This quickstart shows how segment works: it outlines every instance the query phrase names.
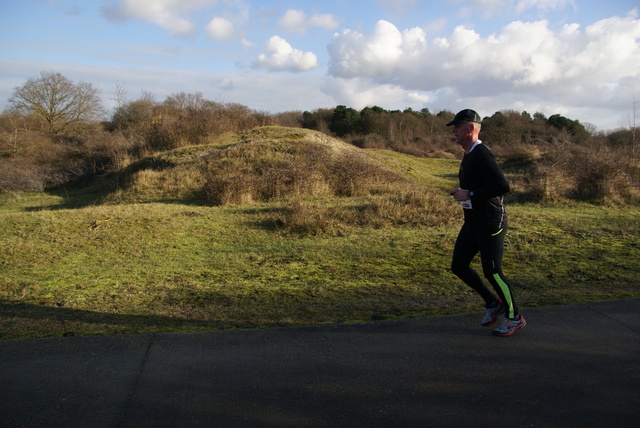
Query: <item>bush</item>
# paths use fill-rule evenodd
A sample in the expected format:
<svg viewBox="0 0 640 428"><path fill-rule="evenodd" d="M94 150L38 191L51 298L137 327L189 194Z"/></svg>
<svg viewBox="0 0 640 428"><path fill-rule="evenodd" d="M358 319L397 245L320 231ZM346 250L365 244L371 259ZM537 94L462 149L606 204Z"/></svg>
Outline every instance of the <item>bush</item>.
<svg viewBox="0 0 640 428"><path fill-rule="evenodd" d="M23 191L40 192L45 189L46 181L43 170L25 158L13 159L0 158L0 192Z"/></svg>
<svg viewBox="0 0 640 428"><path fill-rule="evenodd" d="M525 189L520 196L519 199L523 201L536 202L553 202L566 200L571 191L575 186L575 180L566 176L564 169L555 164L551 161L546 160L537 163L525 174Z"/></svg>
<svg viewBox="0 0 640 428"><path fill-rule="evenodd" d="M576 200L599 203L619 203L638 202L640 171L637 165L633 164L623 151L603 145L579 146L571 144L566 141L559 143L543 157L533 162L532 166L525 174L526 189L523 198L532 202L549 201Z"/></svg>
<svg viewBox="0 0 640 428"><path fill-rule="evenodd" d="M630 163L623 151L615 151L605 145L595 148L588 148L580 151L577 155L571 173L576 177L576 185L573 192L575 199L605 203L620 203L638 201L638 167Z"/></svg>

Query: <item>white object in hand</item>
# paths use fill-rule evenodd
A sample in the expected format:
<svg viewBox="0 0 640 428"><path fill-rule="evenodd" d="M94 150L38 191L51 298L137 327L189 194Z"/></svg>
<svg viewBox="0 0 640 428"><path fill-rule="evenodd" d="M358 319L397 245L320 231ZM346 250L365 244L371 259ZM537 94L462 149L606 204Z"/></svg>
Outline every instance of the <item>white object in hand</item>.
<svg viewBox="0 0 640 428"><path fill-rule="evenodd" d="M460 204L463 209L472 209L472 203L470 199L463 201L459 201Z"/></svg>

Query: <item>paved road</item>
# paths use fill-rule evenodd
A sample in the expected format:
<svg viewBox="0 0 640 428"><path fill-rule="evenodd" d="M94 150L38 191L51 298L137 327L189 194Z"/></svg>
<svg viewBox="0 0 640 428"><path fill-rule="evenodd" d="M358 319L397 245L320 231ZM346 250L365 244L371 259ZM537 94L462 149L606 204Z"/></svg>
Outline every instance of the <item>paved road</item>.
<svg viewBox="0 0 640 428"><path fill-rule="evenodd" d="M459 427L636 427L640 419L640 299L632 299L523 310L529 324L510 338L495 337L479 325L481 314L474 314L356 324L211 332L0 341L0 427Z"/></svg>

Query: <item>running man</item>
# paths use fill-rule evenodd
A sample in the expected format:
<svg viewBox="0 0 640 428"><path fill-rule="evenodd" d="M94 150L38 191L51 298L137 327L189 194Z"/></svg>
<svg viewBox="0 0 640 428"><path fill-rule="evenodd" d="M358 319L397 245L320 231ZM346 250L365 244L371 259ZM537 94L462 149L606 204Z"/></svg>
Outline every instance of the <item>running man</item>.
<svg viewBox="0 0 640 428"><path fill-rule="evenodd" d="M526 325L525 319L519 312L509 283L503 274L501 267L504 249L504 240L508 226L503 197L509 191L510 187L493 154L478 138L481 127L481 118L475 110L465 109L456 114L453 120L446 125L452 126L456 143L463 148L465 153L460 165L459 176L460 188L451 190L450 194L461 204L464 212L464 222L455 244L451 268L452 272L478 293L485 301L486 314L481 323L484 327L493 325L501 314L505 315L503 322L493 333L498 336L510 336ZM479 275L470 265L477 253L480 253L484 277L488 280L497 295L488 288Z"/></svg>

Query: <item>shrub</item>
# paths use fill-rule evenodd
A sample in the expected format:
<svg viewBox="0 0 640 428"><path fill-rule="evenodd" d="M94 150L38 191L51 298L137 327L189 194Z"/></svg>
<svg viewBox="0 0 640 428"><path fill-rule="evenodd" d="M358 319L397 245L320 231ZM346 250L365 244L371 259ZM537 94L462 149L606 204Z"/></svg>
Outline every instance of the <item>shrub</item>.
<svg viewBox="0 0 640 428"><path fill-rule="evenodd" d="M615 151L605 145L595 148L586 148L578 153L571 172L576 177L576 185L573 192L576 199L606 203L637 201L638 167L629 163L629 158L625 156L624 151Z"/></svg>
<svg viewBox="0 0 640 428"><path fill-rule="evenodd" d="M525 174L525 189L519 199L523 201L538 202L553 202L565 200L570 193L571 189L575 187L575 180L567 176L565 171L562 167L550 160L544 160L534 164L532 168Z"/></svg>
<svg viewBox="0 0 640 428"><path fill-rule="evenodd" d="M638 202L640 172L638 166L633 164L623 151L605 145L577 146L564 141L560 142L544 156L534 162L525 175L526 189L523 198L532 202L549 201L558 201L570 199L598 203Z"/></svg>
<svg viewBox="0 0 640 428"><path fill-rule="evenodd" d="M0 158L0 192L21 191L26 191L39 192L45 189L46 180L44 176L44 171L25 158L13 159Z"/></svg>

